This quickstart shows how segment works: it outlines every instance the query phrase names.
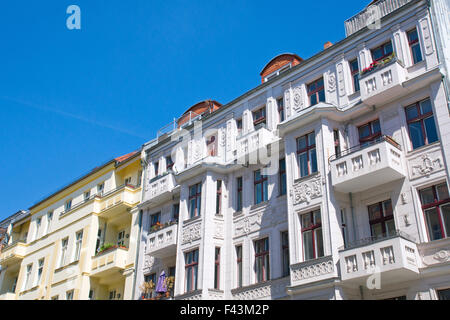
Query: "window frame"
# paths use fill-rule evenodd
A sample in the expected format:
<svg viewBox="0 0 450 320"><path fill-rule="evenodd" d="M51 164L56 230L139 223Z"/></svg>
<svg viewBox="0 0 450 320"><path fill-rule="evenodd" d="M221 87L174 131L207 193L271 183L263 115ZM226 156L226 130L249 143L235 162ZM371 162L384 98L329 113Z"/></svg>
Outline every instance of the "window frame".
<svg viewBox="0 0 450 320"><path fill-rule="evenodd" d="M370 50L371 54L372 61L375 62L385 59L385 58L390 56L393 52L394 54L394 48L391 38L390 40L385 42ZM373 52L378 49L379 49L382 48L383 54L380 58L376 59L374 57ZM388 53L386 53L385 49L387 44L390 44L392 49L392 52Z"/></svg>
<svg viewBox="0 0 450 320"><path fill-rule="evenodd" d="M254 171L253 179L254 185L254 203L255 205L268 201L268 176L261 173L261 169L259 169ZM261 201L257 203L257 194L258 196L257 190L257 186L261 184ZM256 179L256 175L259 171L260 179L258 180Z"/></svg>
<svg viewBox="0 0 450 320"><path fill-rule="evenodd" d="M74 257L74 261L78 261L80 259L82 246L83 234L83 230L81 230L77 232L75 238L75 246Z"/></svg>
<svg viewBox="0 0 450 320"><path fill-rule="evenodd" d="M236 178L236 188L237 196L236 211L238 212L242 211L243 207L243 178L242 176Z"/></svg>
<svg viewBox="0 0 450 320"><path fill-rule="evenodd" d="M188 209L189 218L191 219L200 216L201 204L202 183L196 183L198 184L191 185L189 188ZM193 199L195 202L194 212L191 211L191 203ZM191 190L194 190L191 188L195 188L195 194L191 194Z"/></svg>
<svg viewBox="0 0 450 320"><path fill-rule="evenodd" d="M286 231L282 231L280 234L281 240L281 248L282 276L286 277L290 275L290 270L289 241L289 234L287 230ZM285 241L285 237L286 239L286 244Z"/></svg>
<svg viewBox="0 0 450 320"><path fill-rule="evenodd" d="M68 242L69 238L67 237L61 240L61 252L60 256L59 267L63 267L66 263L67 254L68 246Z"/></svg>
<svg viewBox="0 0 450 320"><path fill-rule="evenodd" d="M279 196L282 196L287 194L287 184L286 165L286 158L283 158L279 160L279 171L278 175L279 191ZM284 163L284 168L283 168L282 164Z"/></svg>
<svg viewBox="0 0 450 320"><path fill-rule="evenodd" d="M421 46L419 38L419 33L416 26L408 31L406 33L407 38L411 56L412 65L414 65L423 61L423 55ZM415 61L415 57L413 53L413 47L414 47L417 46L419 47L420 59L421 60ZM415 40L411 40L410 38L410 34L412 33L415 32L417 36L417 39Z"/></svg>
<svg viewBox="0 0 450 320"><path fill-rule="evenodd" d="M191 292L197 290L198 278L199 253L199 249L198 248L187 252L185 252L185 291L186 293ZM188 275L192 276L191 277L191 286L192 287L188 288ZM192 261L191 263L187 263L188 259L188 255L192 255ZM194 259L196 258L197 260Z"/></svg>
<svg viewBox="0 0 450 320"><path fill-rule="evenodd" d="M369 217L369 223L371 235L372 237L376 237L373 233L372 225L381 224L382 228L382 238L390 236L388 235L386 228L386 223L391 220L394 222L394 232L396 232L397 228L394 216L394 209L392 204L392 200L390 198L379 202L373 203L367 206L368 213ZM377 205L380 211L381 215L379 218L371 219L370 214L370 207L375 207ZM384 205L388 200L391 204L392 215L386 215L385 209L385 205Z"/></svg>
<svg viewBox="0 0 450 320"><path fill-rule="evenodd" d="M263 123L265 124L263 125L267 125L267 114L266 105L263 106L258 108L253 111L252 110L252 115L253 125L255 129L260 125ZM257 113L258 113L261 112L261 116L257 118L255 118Z"/></svg>
<svg viewBox="0 0 450 320"><path fill-rule="evenodd" d="M317 153L316 142L316 138L315 131L312 131L308 133L297 138L296 139L296 144L297 152L296 156L297 158L298 170L299 178L302 178L310 175L314 173L318 172ZM306 153L307 159L306 157L308 171L306 175L302 176L302 168L300 160L300 155ZM314 150L316 154L316 158L315 156L316 161L315 168L316 166L316 171L312 171L311 155L310 154L312 150ZM306 140L306 144L305 148L301 149L299 149L299 140L303 138L307 139ZM314 144L309 145L309 136L313 134L314 136Z"/></svg>
<svg viewBox="0 0 450 320"><path fill-rule="evenodd" d="M405 115L407 126L409 139L412 150L415 150L435 142L440 141L436 124L436 121L434 116L433 105L430 98L426 98L404 107ZM413 140L411 137L410 123L420 122L423 140L423 144L415 148L414 149ZM425 126L425 120L432 117L433 119L434 127L437 140L429 143L428 135ZM427 113L423 114L422 115L421 104L429 99L431 106L431 111ZM418 116L412 119L408 119L407 109L411 108L415 105L417 112Z"/></svg>
<svg viewBox="0 0 450 320"><path fill-rule="evenodd" d="M237 288L241 288L243 285L243 258L242 260L243 252L243 245L241 244L239 244L235 246L236 257L236 261L237 275L236 273Z"/></svg>
<svg viewBox="0 0 450 320"><path fill-rule="evenodd" d="M221 248L219 247L215 247L215 259L214 278L214 289L219 290L220 290L220 264L221 252Z"/></svg>
<svg viewBox="0 0 450 320"><path fill-rule="evenodd" d="M217 180L216 183L216 215L221 215L222 213L222 195L223 181L221 180Z"/></svg>
<svg viewBox="0 0 450 320"><path fill-rule="evenodd" d="M305 213L300 214L301 230L302 242L303 260L306 261L317 259L325 255L325 251L323 235L322 220L322 213L320 209L316 209ZM311 232L312 236L312 246L313 258L306 258L306 254L304 237L304 233L308 233L306 232ZM318 249L317 244L316 234L319 229L321 230L322 240L321 238L322 244L322 251L323 249L322 255L318 255L320 254ZM306 227L303 224L303 216L307 216L307 214L310 218L310 225ZM320 222L315 224L314 219L314 213L318 212L320 216Z"/></svg>
<svg viewBox="0 0 450 320"><path fill-rule="evenodd" d="M284 103L284 98L282 97L278 97L280 98L276 99L277 109L280 123L284 121L285 120Z"/></svg>
<svg viewBox="0 0 450 320"><path fill-rule="evenodd" d="M380 118L377 118L358 126L357 128L358 132L358 139L360 146L362 146L373 141L382 136L381 123L379 119ZM365 126L369 126L369 130L370 134L367 137L361 138L360 129ZM380 128L380 132L374 133L373 123L378 122Z"/></svg>
<svg viewBox="0 0 450 320"><path fill-rule="evenodd" d="M254 240L254 253L255 251L254 257L255 283L260 283L268 281L271 279L270 272L270 246L269 237L265 237L260 239ZM261 261L261 265L262 269L259 271L258 264L259 259ZM258 252L257 249L259 248L264 248ZM267 250L266 248L267 243ZM266 264L267 261L267 266Z"/></svg>
<svg viewBox="0 0 450 320"><path fill-rule="evenodd" d="M350 71L352 77L353 87L354 93L359 92L360 92L359 75L360 71L359 70L359 65L358 58L354 58L354 59L349 61ZM356 61L356 69L354 69L355 64L354 64Z"/></svg>
<svg viewBox="0 0 450 320"><path fill-rule="evenodd" d="M307 93L310 107L311 106L313 106L321 102L326 102L325 84L323 76L307 84ZM319 94L322 90L323 92L323 101L320 100L320 94ZM312 104L312 98L314 95L316 99L316 103ZM310 90L312 85L316 85L316 88L314 90ZM321 82L322 82L322 84L319 88L317 85Z"/></svg>
<svg viewBox="0 0 450 320"><path fill-rule="evenodd" d="M450 195L446 181L441 183L437 183L430 186L419 189L418 192L425 224L429 241L433 241L448 238L450 237L450 230L446 230L442 214L441 207L446 204L450 203ZM428 221L426 214L426 210L432 209L436 208L440 228L441 238L432 239L429 228ZM433 192L434 201L423 205L422 193L426 190L431 188ZM449 198L445 198L441 200L437 191L437 187L446 185L447 191L448 195L449 193Z"/></svg>

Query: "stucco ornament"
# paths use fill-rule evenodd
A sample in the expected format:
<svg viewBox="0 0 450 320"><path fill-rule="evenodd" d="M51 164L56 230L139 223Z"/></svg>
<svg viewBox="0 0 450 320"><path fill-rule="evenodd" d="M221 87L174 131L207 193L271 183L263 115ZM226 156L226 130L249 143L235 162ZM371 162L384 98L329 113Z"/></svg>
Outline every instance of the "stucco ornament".
<svg viewBox="0 0 450 320"><path fill-rule="evenodd" d="M449 260L450 258L450 252L447 250L443 250L436 252L433 256L434 259L440 262L445 262Z"/></svg>
<svg viewBox="0 0 450 320"><path fill-rule="evenodd" d="M294 110L298 111L302 109L303 105L302 95L301 88L299 87L297 87L293 89L293 106Z"/></svg>
<svg viewBox="0 0 450 320"><path fill-rule="evenodd" d="M243 235L247 235L252 232L257 230L261 225L262 221L262 212L258 212L258 213L240 220L236 223L235 231L235 235L238 236Z"/></svg>
<svg viewBox="0 0 450 320"><path fill-rule="evenodd" d="M336 88L336 78L335 73L331 72L328 75L328 91L330 92L334 92Z"/></svg>
<svg viewBox="0 0 450 320"><path fill-rule="evenodd" d="M287 89L284 94L284 101L286 109L286 115L288 119L291 115L290 104L290 89Z"/></svg>
<svg viewBox="0 0 450 320"><path fill-rule="evenodd" d="M317 174L317 176L307 181L301 182L294 184L290 191L290 195L293 199L294 205L296 205L305 202L309 204L311 200L322 196L322 188L323 180L321 176Z"/></svg>
<svg viewBox="0 0 450 320"><path fill-rule="evenodd" d="M442 166L441 159L438 158L433 160L428 154L424 154L423 156L422 154L422 162L420 165L416 165L412 167L412 172L413 176L418 174L420 175L424 175L428 177L436 168L441 168Z"/></svg>

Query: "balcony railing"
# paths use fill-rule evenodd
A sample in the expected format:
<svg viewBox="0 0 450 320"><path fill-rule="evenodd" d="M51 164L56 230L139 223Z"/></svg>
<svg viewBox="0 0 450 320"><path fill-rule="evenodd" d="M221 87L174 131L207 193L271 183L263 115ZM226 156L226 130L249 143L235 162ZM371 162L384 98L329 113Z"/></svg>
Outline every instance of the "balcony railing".
<svg viewBox="0 0 450 320"><path fill-rule="evenodd" d="M157 229L158 230L151 230L148 236L148 240L147 253L160 258L176 254L177 237L178 225L176 222L172 222L167 225Z"/></svg>
<svg viewBox="0 0 450 320"><path fill-rule="evenodd" d="M347 250L359 247L365 246L378 242L387 240L392 238L401 237L409 241L415 242L415 238L399 230L394 231L387 234L383 234L378 236L373 236L360 239L356 240L352 242L348 242L345 246L339 248L340 251Z"/></svg>
<svg viewBox="0 0 450 320"><path fill-rule="evenodd" d="M125 269L127 262L128 249L119 247L120 248L113 248L109 250L105 250L92 258L91 275L95 277L108 276L113 274L118 271Z"/></svg>
<svg viewBox="0 0 450 320"><path fill-rule="evenodd" d="M300 263L294 264L290 266L291 272L291 285L293 286L300 285L332 278L337 276L332 256L326 256L321 258L305 261Z"/></svg>
<svg viewBox="0 0 450 320"><path fill-rule="evenodd" d="M267 147L268 144L272 143L276 139L272 132L265 128L265 124L260 127L257 127L257 130L253 131L246 134L238 137L236 143L236 155L237 159L243 159L245 156L263 149Z"/></svg>
<svg viewBox="0 0 450 320"><path fill-rule="evenodd" d="M171 195L172 190L176 187L175 179L173 173L170 171L158 176L153 178L149 180L145 196L145 200L150 200L154 201L163 200L168 196Z"/></svg>
<svg viewBox="0 0 450 320"><path fill-rule="evenodd" d="M12 243L11 243L4 247L3 248L0 254L0 265L13 264L21 260L25 257L26 251L26 245L24 240L19 240Z"/></svg>
<svg viewBox="0 0 450 320"><path fill-rule="evenodd" d="M408 3L414 0L381 0L373 5L368 7L363 11L357 14L351 18L345 21L346 36L349 36L354 33L375 22L375 20L380 19L385 16L393 12Z"/></svg>

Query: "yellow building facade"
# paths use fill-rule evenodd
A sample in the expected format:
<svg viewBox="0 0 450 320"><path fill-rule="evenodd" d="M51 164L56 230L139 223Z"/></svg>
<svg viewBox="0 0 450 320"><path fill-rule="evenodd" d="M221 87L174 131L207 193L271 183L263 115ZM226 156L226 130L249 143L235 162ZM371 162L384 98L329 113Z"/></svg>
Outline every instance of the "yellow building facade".
<svg viewBox="0 0 450 320"><path fill-rule="evenodd" d="M132 299L135 275L136 248L140 219L138 206L141 198L141 178L142 174L140 152L138 151L112 160L101 166L94 169L86 175L34 205L11 222L7 229L8 239L3 245L0 255L0 300L44 300Z"/></svg>

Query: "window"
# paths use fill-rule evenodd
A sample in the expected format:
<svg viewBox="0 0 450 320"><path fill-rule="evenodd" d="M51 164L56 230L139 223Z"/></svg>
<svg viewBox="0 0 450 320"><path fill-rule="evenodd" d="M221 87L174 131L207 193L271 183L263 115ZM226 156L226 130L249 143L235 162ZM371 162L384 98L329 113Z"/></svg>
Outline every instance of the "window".
<svg viewBox="0 0 450 320"><path fill-rule="evenodd" d="M313 132L303 136L297 139L297 156L299 168L300 176L301 177L307 176L313 173L317 172L317 161L316 152L315 137L315 133Z"/></svg>
<svg viewBox="0 0 450 320"><path fill-rule="evenodd" d="M102 230L100 229L98 229L96 244L96 251L94 252L98 252L99 249L103 241L102 240Z"/></svg>
<svg viewBox="0 0 450 320"><path fill-rule="evenodd" d="M178 221L179 217L179 203L177 203L173 205L173 219L174 221Z"/></svg>
<svg viewBox="0 0 450 320"><path fill-rule="evenodd" d="M167 171L171 171L173 169L174 163L171 156L168 156L164 159L166 159L166 165Z"/></svg>
<svg viewBox="0 0 450 320"><path fill-rule="evenodd" d="M154 165L154 175L155 177L158 176L159 172L159 162L155 162Z"/></svg>
<svg viewBox="0 0 450 320"><path fill-rule="evenodd" d="M176 273L176 268L174 265L173 267L169 267L169 272L168 276L170 277L171 276L175 277Z"/></svg>
<svg viewBox="0 0 450 320"><path fill-rule="evenodd" d="M124 180L124 184L127 185L131 185L132 179L132 177L128 177Z"/></svg>
<svg viewBox="0 0 450 320"><path fill-rule="evenodd" d="M438 299L441 300L450 300L450 288L447 289L437 290Z"/></svg>
<svg viewBox="0 0 450 320"><path fill-rule="evenodd" d="M113 300L116 299L116 290L113 290L109 291L109 300Z"/></svg>
<svg viewBox="0 0 450 320"><path fill-rule="evenodd" d="M282 262L282 276L285 277L290 275L290 271L289 250L289 246L288 231L286 231L281 233L281 242Z"/></svg>
<svg viewBox="0 0 450 320"><path fill-rule="evenodd" d="M124 248L125 244L125 230L123 230L118 233L118 238L117 245L119 246L123 246Z"/></svg>
<svg viewBox="0 0 450 320"><path fill-rule="evenodd" d="M222 189L222 180L217 180L216 193L216 214L219 215L221 214L221 207Z"/></svg>
<svg viewBox="0 0 450 320"><path fill-rule="evenodd" d="M243 126L242 125L242 117L241 119L237 119L236 121L237 131L238 136L241 135Z"/></svg>
<svg viewBox="0 0 450 320"><path fill-rule="evenodd" d="M66 256L68 244L68 238L66 238L62 240L61 245L61 249L60 262L59 266L61 267L65 265Z"/></svg>
<svg viewBox="0 0 450 320"><path fill-rule="evenodd" d="M240 211L242 211L243 205L243 182L242 177L238 177L237 180L237 206L236 210L239 212Z"/></svg>
<svg viewBox="0 0 450 320"><path fill-rule="evenodd" d="M344 245L344 247L347 247L348 243L348 232L347 225L346 212L345 208L343 208L340 210L341 216L341 229Z"/></svg>
<svg viewBox="0 0 450 320"><path fill-rule="evenodd" d="M392 208L391 199L368 206L369 218L369 222L371 230L371 236L377 239L382 238L395 234L395 225Z"/></svg>
<svg viewBox="0 0 450 320"><path fill-rule="evenodd" d="M161 212L160 212L150 215L150 228L156 225L160 222L161 218Z"/></svg>
<svg viewBox="0 0 450 320"><path fill-rule="evenodd" d="M285 195L287 191L286 169L286 164L285 159L281 159L279 162L279 195Z"/></svg>
<svg viewBox="0 0 450 320"><path fill-rule="evenodd" d="M72 199L68 200L65 202L65 211L69 211L71 209L72 203Z"/></svg>
<svg viewBox="0 0 450 320"><path fill-rule="evenodd" d="M415 27L414 29L407 32L408 41L411 53L413 64L415 64L423 60L419 41L417 30Z"/></svg>
<svg viewBox="0 0 450 320"><path fill-rule="evenodd" d="M256 170L254 173L254 188L255 200L255 204L258 204L262 202L267 201L268 197L268 180L267 176L261 174L261 170Z"/></svg>
<svg viewBox="0 0 450 320"><path fill-rule="evenodd" d="M186 292L189 292L197 289L197 285L198 263L198 258L199 254L198 249L192 251L185 254L185 270Z"/></svg>
<svg viewBox="0 0 450 320"><path fill-rule="evenodd" d="M419 191L423 211L427 227L428 235L431 241L449 237L450 233L450 196L449 196L447 184L444 181L444 183L425 188Z"/></svg>
<svg viewBox="0 0 450 320"><path fill-rule="evenodd" d="M378 119L375 120L358 127L359 137L359 141L361 146L367 146L370 142L375 140L381 136L381 132L380 123Z"/></svg>
<svg viewBox="0 0 450 320"><path fill-rule="evenodd" d="M51 224L53 217L53 211L51 211L47 213L47 219L46 234L49 232Z"/></svg>
<svg viewBox="0 0 450 320"><path fill-rule="evenodd" d="M201 183L199 183L189 188L189 217L192 218L200 215L201 203Z"/></svg>
<svg viewBox="0 0 450 320"><path fill-rule="evenodd" d="M95 300L95 294L94 290L90 290L89 293L88 299L91 300Z"/></svg>
<svg viewBox="0 0 450 320"><path fill-rule="evenodd" d="M407 122L409 134L413 149L438 141L437 131L436 128L431 102L429 98L405 108Z"/></svg>
<svg viewBox="0 0 450 320"><path fill-rule="evenodd" d="M80 256L82 244L83 231L80 231L76 233L75 253L74 257L74 261L78 261L80 258Z"/></svg>
<svg viewBox="0 0 450 320"><path fill-rule="evenodd" d="M73 300L74 292L74 290L69 290L71 291L67 291L66 294L66 300Z"/></svg>
<svg viewBox="0 0 450 320"><path fill-rule="evenodd" d="M253 111L253 124L255 128L255 130L261 127L265 127L266 123L266 108L265 106L255 111Z"/></svg>
<svg viewBox="0 0 450 320"><path fill-rule="evenodd" d="M35 238L33 239L37 239L39 235L39 230L41 226L42 218L43 217L39 217L36 221L36 225Z"/></svg>
<svg viewBox="0 0 450 320"><path fill-rule="evenodd" d="M210 156L217 156L217 140L215 135L214 135L210 137L206 140L207 150L207 155Z"/></svg>
<svg viewBox="0 0 450 320"><path fill-rule="evenodd" d="M220 248L216 247L215 250L215 260L214 279L214 288L216 289L220 289Z"/></svg>
<svg viewBox="0 0 450 320"><path fill-rule="evenodd" d="M277 98L277 105L278 109L279 121L282 122L285 120L284 107L284 102L283 98L279 98L278 100Z"/></svg>
<svg viewBox="0 0 450 320"><path fill-rule="evenodd" d="M100 183L102 184L98 184L97 187L97 194L102 195L104 191L104 183Z"/></svg>
<svg viewBox="0 0 450 320"><path fill-rule="evenodd" d="M335 129L334 131L333 129L334 145L335 149L335 153L336 157L339 157L341 152L340 141L339 134L339 130Z"/></svg>
<svg viewBox="0 0 450 320"><path fill-rule="evenodd" d="M360 91L359 78L359 70L358 61L359 60L355 59L349 62L350 66L351 74L353 80L353 84L354 92L356 92Z"/></svg>
<svg viewBox="0 0 450 320"><path fill-rule="evenodd" d="M30 288L30 284L32 268L32 264L28 264L26 268L26 274L24 283L24 287L23 290Z"/></svg>
<svg viewBox="0 0 450 320"><path fill-rule="evenodd" d="M40 259L38 262L38 272L37 274L36 285L39 285L42 277L44 263L44 259Z"/></svg>
<svg viewBox="0 0 450 320"><path fill-rule="evenodd" d="M270 280L269 249L269 238L258 240L254 242L255 254L255 263L256 281L257 283L266 281Z"/></svg>
<svg viewBox="0 0 450 320"><path fill-rule="evenodd" d="M151 273L153 274L145 275L144 277L144 281L147 282L147 283L151 281L154 285L156 288L157 282L156 277L156 273ZM153 292L148 292L146 293L145 294L145 298L147 298L147 299L152 297Z"/></svg>
<svg viewBox="0 0 450 320"><path fill-rule="evenodd" d="M243 281L242 283L243 277L243 273L242 254L242 245L239 245L235 247L236 253L237 274L237 278L236 276L237 282L237 287L242 287Z"/></svg>
<svg viewBox="0 0 450 320"><path fill-rule="evenodd" d="M324 83L323 78L321 78L307 85L307 89L310 105L311 106L315 105L320 102L325 102L325 96Z"/></svg>
<svg viewBox="0 0 450 320"><path fill-rule="evenodd" d="M16 277L14 277L13 283L11 288L11 292L14 293L15 293L17 285L18 277L17 275Z"/></svg>
<svg viewBox="0 0 450 320"><path fill-rule="evenodd" d="M383 59L389 56L393 53L393 49L391 41L390 41L383 44L382 45L371 50L372 56L373 61L378 61Z"/></svg>
<svg viewBox="0 0 450 320"><path fill-rule="evenodd" d="M316 259L320 257L324 256L323 239L322 233L321 218L321 214L320 210L315 210L315 211L301 215L301 229L303 242L303 246L304 260Z"/></svg>
<svg viewBox="0 0 450 320"><path fill-rule="evenodd" d="M140 170L138 171L137 180L137 187L141 186L142 174L142 170Z"/></svg>

